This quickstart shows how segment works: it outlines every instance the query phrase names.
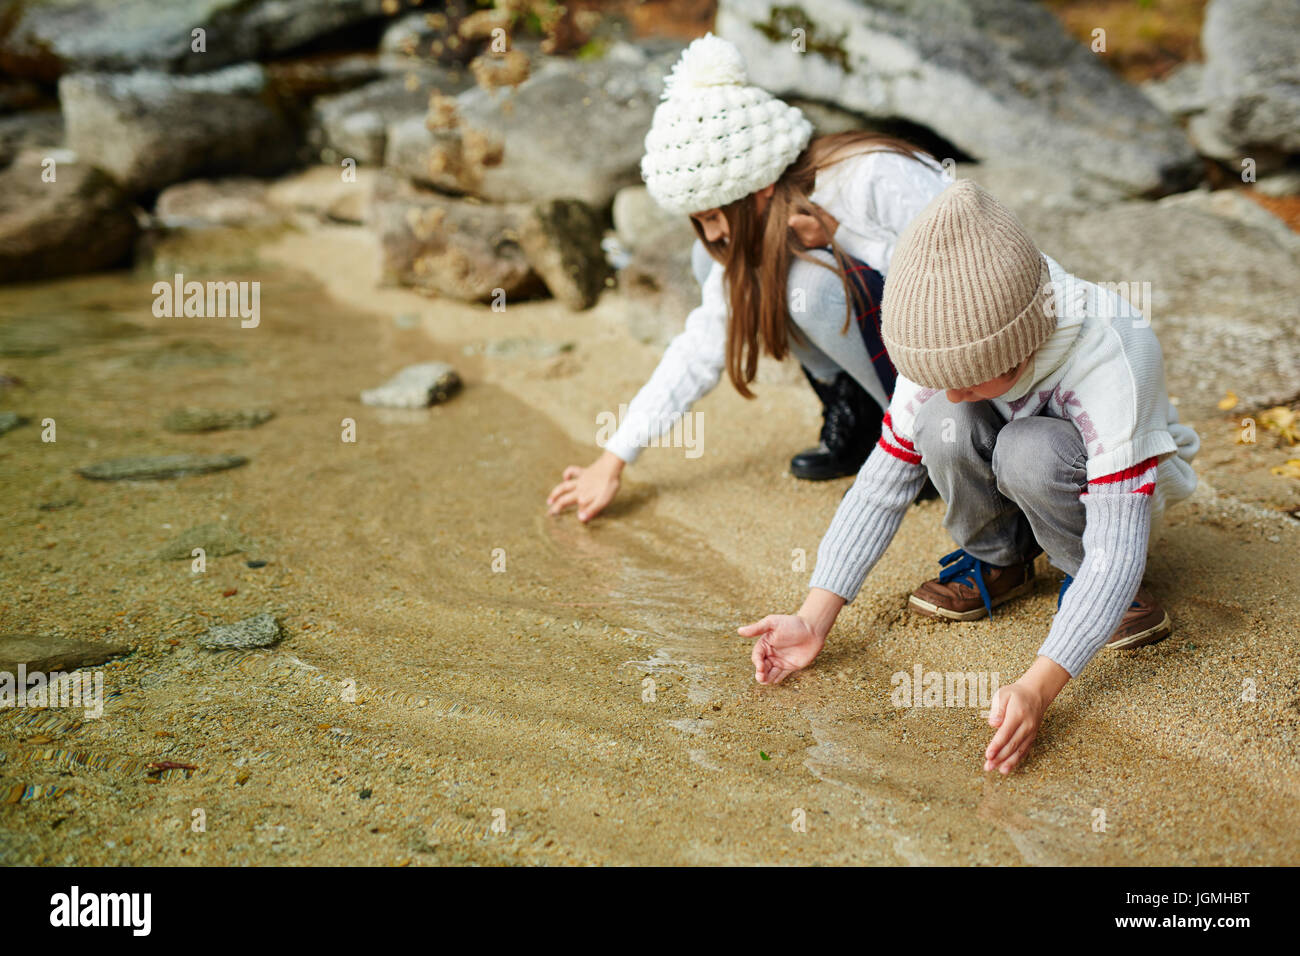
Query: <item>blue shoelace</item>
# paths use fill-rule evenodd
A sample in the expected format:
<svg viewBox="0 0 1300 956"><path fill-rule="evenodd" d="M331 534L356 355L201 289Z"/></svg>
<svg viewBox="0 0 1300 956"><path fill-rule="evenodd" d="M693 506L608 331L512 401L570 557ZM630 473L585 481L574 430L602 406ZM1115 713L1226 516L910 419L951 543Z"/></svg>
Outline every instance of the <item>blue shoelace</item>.
<svg viewBox="0 0 1300 956"><path fill-rule="evenodd" d="M984 579L984 569L990 566L959 548L939 559L942 568L938 579L940 583L948 583L954 581L974 586L978 591L990 617L993 617L993 607Z"/></svg>
<svg viewBox="0 0 1300 956"><path fill-rule="evenodd" d="M1072 576L1067 574L1064 579L1058 594L1057 607L1058 611L1066 591L1072 583L1074 579ZM1130 603L1130 609L1136 608L1140 605L1136 599Z"/></svg>

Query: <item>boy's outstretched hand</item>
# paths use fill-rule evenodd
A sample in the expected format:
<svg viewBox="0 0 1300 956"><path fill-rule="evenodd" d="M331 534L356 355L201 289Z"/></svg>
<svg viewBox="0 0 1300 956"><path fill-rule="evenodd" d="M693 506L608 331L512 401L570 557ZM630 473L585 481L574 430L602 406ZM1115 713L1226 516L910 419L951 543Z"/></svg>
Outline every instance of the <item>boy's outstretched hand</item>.
<svg viewBox="0 0 1300 956"><path fill-rule="evenodd" d="M789 675L809 665L820 652L825 642L804 619L796 615L769 615L758 622L738 628L738 633L745 637L758 637L751 655L755 668L755 678L759 683L776 684Z"/></svg>
<svg viewBox="0 0 1300 956"><path fill-rule="evenodd" d="M1034 742L1046 711L1070 676L1060 665L1045 657L1039 657L1019 681L998 688L991 705L988 721L997 731L985 751L984 771L995 770L1007 774L1023 760Z"/></svg>
<svg viewBox="0 0 1300 956"><path fill-rule="evenodd" d="M758 638L751 655L757 683L776 684L791 674L811 664L820 652L839 612L845 602L842 597L820 588L812 588L797 615L770 615L757 622L737 629L741 636Z"/></svg>

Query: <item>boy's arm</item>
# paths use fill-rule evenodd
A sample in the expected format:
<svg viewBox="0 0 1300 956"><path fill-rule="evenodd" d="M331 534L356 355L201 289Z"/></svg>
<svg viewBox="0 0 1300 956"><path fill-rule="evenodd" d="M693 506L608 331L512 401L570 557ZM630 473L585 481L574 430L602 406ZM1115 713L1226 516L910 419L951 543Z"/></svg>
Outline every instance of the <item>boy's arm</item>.
<svg viewBox="0 0 1300 956"><path fill-rule="evenodd" d="M924 483L926 472L911 442L893 433L889 414L885 415L881 439L862 467L855 482L842 501L819 550L818 561L805 602L796 615L771 615L739 629L740 635L757 639L751 655L758 683L773 684L811 664L821 650L842 606L853 599L871 568L889 545L907 508Z"/></svg>
<svg viewBox="0 0 1300 956"><path fill-rule="evenodd" d="M884 416L881 437L840 504L830 527L820 543L817 562L809 586L831 592L849 602L853 600L871 569L883 554L894 537L907 509L924 484L926 472L912 442L894 432L889 413Z"/></svg>
<svg viewBox="0 0 1300 956"><path fill-rule="evenodd" d="M1074 678L1111 636L1138 591L1146 563L1154 487L1156 481L1158 458L1152 457L1130 468L1089 480L1087 492L1080 496L1085 506L1086 523L1083 535L1084 558L1077 575L1066 592L1046 640L1037 653L1059 664Z"/></svg>

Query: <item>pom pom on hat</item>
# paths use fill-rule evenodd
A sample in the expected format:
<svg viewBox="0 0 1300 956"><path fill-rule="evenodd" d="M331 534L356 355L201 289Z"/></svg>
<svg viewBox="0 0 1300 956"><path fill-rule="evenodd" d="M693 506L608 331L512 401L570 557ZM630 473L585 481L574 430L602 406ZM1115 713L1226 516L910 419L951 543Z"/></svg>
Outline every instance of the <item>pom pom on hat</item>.
<svg viewBox="0 0 1300 956"><path fill-rule="evenodd" d="M723 85L745 85L748 79L743 58L735 45L710 33L693 41L684 52L665 81L662 99L689 95L692 90Z"/></svg>

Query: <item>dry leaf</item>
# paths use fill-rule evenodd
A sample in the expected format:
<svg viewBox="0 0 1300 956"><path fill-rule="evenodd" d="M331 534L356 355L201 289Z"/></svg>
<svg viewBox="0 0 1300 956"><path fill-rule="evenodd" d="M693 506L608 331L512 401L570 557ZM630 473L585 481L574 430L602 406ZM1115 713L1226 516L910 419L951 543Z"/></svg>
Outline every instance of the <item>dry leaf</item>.
<svg viewBox="0 0 1300 956"><path fill-rule="evenodd" d="M1300 479L1300 457L1293 459L1289 459L1283 466L1275 466L1270 469L1271 473L1278 476L1290 477Z"/></svg>
<svg viewBox="0 0 1300 956"><path fill-rule="evenodd" d="M1223 397L1218 403L1218 408L1225 411L1228 411L1236 407L1239 403L1239 399L1234 391L1228 390Z"/></svg>
<svg viewBox="0 0 1300 956"><path fill-rule="evenodd" d="M1277 433L1291 445L1300 444L1300 415L1289 407L1283 405L1264 410L1258 415L1258 423L1268 430Z"/></svg>

